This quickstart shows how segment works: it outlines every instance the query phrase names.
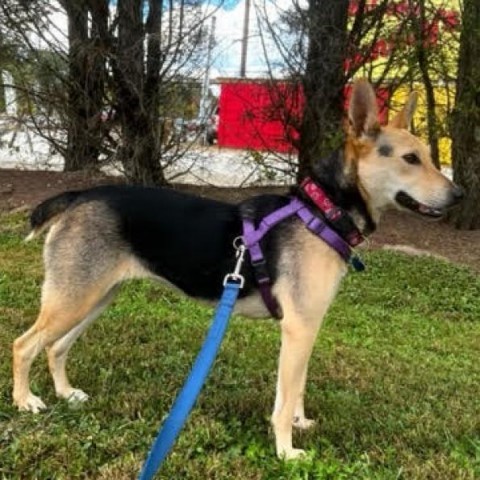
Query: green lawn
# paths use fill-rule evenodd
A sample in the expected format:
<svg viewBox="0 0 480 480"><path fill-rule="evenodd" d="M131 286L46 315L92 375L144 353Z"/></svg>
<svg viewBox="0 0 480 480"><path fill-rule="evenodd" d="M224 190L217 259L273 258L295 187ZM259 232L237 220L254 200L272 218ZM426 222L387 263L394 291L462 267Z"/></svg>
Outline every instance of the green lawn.
<svg viewBox="0 0 480 480"><path fill-rule="evenodd" d="M272 432L268 421L273 403L279 335L275 322L234 318L212 374L189 421L158 479L469 479L480 478L480 280L468 270L433 259L410 257L384 252L366 254L368 270L362 274L350 273L329 314L314 351L307 393L307 412L320 422L313 431L295 435L295 446L309 450L305 461L285 463L275 458ZM19 215L1 218L0 233L0 479L134 479L159 427L184 379L197 352L210 321L213 310L188 301L152 283L137 282L124 286L117 300L72 350L69 373L74 385L84 389L93 399L77 409L55 399L44 356L33 365L32 387L50 406L44 414L18 413L11 405L11 342L35 320L42 277L41 242L24 244L25 219Z"/></svg>

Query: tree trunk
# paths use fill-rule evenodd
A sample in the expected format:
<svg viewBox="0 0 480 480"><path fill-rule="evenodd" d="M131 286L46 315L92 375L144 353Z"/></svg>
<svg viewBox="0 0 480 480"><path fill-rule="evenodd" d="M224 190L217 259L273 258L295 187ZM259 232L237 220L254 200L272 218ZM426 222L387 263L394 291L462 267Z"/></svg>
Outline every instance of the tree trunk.
<svg viewBox="0 0 480 480"><path fill-rule="evenodd" d="M435 110L436 104L434 93L434 86L430 74L429 66L432 61L427 50L429 48L428 43L428 38L430 34L427 27L428 26L425 8L425 0L418 2L420 17L417 21L416 12L412 11L416 34L416 54L422 80L424 85L426 96L427 120L427 128L428 140L430 147L432 160L435 166L440 170L440 157L437 118ZM410 7L414 10L411 3Z"/></svg>
<svg viewBox="0 0 480 480"><path fill-rule="evenodd" d="M88 1L84 0L63 1L68 18L69 56L68 103L67 115L68 119L68 140L64 171L72 171L98 168L98 159L102 138L101 131L98 127L98 121L100 117L104 90L105 62L103 55L94 48L96 40L90 41L88 29ZM92 36L98 38L99 20L98 16L92 16ZM104 9L104 17L102 21L106 24L108 16L108 8Z"/></svg>
<svg viewBox="0 0 480 480"><path fill-rule="evenodd" d="M110 41L108 29L109 0L88 0L91 19L91 27L89 55L90 72L89 77L87 98L91 105L91 110L95 111L94 115L101 121L101 110L105 108L104 101L107 96L106 90L107 86L107 78L106 61L110 51ZM99 149L103 140L103 134L102 129L97 128L99 121L96 126L90 121L89 128L90 136L96 141ZM108 105L107 110L112 106Z"/></svg>
<svg viewBox="0 0 480 480"><path fill-rule="evenodd" d="M452 118L452 155L454 174L454 181L465 189L465 198L460 207L452 213L451 220L458 229L480 229L480 61L480 2L476 0L464 0L463 25L460 42L460 47L455 106Z"/></svg>
<svg viewBox="0 0 480 480"><path fill-rule="evenodd" d="M303 83L305 102L304 114L300 132L299 161L298 179L300 180L309 173L312 161L316 158L324 156L340 146L343 139L342 122L344 115L344 89L346 80L344 70L344 65L347 47L347 36L348 0L310 0L309 7L309 47L306 68Z"/></svg>
<svg viewBox="0 0 480 480"><path fill-rule="evenodd" d="M435 110L436 104L434 93L434 87L430 77L429 71L420 59L424 54L419 54L419 65L421 70L426 96L427 120L427 130L428 140L432 161L437 169L441 168L440 159L439 143L438 132L437 119Z"/></svg>
<svg viewBox="0 0 480 480"><path fill-rule="evenodd" d="M160 30L160 14L158 2L152 0L149 4L149 17L146 24L146 29L149 36L147 42L147 74L144 70L144 50L143 0L118 0L118 46L113 63L117 111L122 131L122 144L119 150L119 155L125 174L131 182L145 184L165 184L166 182L160 162L161 148L159 126L158 91L158 65L160 50L158 45Z"/></svg>

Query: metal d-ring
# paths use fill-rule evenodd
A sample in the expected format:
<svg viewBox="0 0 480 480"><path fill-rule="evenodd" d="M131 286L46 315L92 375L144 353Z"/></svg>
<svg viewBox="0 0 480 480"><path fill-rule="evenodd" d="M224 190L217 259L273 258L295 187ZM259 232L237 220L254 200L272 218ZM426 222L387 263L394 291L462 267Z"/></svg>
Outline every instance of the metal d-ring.
<svg viewBox="0 0 480 480"><path fill-rule="evenodd" d="M234 248L238 251L240 248L240 247L244 245L243 238L242 236L239 236L235 237L232 243Z"/></svg>

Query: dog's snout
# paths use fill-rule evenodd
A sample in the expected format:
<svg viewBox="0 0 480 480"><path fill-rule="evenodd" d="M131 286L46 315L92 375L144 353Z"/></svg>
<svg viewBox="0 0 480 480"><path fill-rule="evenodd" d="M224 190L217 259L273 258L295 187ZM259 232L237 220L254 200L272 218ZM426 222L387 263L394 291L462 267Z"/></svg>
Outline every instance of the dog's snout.
<svg viewBox="0 0 480 480"><path fill-rule="evenodd" d="M456 203L460 202L463 198L465 193L464 189L460 186L455 184L453 184L453 187L451 191L451 194L454 202Z"/></svg>

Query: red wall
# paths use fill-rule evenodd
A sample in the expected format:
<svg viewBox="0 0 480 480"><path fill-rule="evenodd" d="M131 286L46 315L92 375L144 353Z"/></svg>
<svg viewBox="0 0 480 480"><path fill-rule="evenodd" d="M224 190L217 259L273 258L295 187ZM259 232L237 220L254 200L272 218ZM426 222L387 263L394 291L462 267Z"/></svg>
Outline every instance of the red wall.
<svg viewBox="0 0 480 480"><path fill-rule="evenodd" d="M294 123L300 124L304 101L304 97L299 87L288 83L275 83L239 80L221 84L219 107L218 146L225 147L258 150L269 150L283 153L295 151L293 144L298 137L298 132L292 127L287 125ZM380 121L384 123L388 117L385 106L388 95L387 89L382 89L376 92L379 100L380 116ZM345 94L348 100L351 87L347 86ZM294 120L288 122L287 116Z"/></svg>
<svg viewBox="0 0 480 480"><path fill-rule="evenodd" d="M237 81L222 84L219 102L219 115L218 142L219 146L236 148L260 150L271 150L281 152L286 152L294 150L291 144L286 138L287 133L295 138L297 134L293 129L285 127L286 123L284 118L285 110L296 116L302 109L300 104L303 100L296 87L286 84L276 84L272 86L268 83Z"/></svg>

